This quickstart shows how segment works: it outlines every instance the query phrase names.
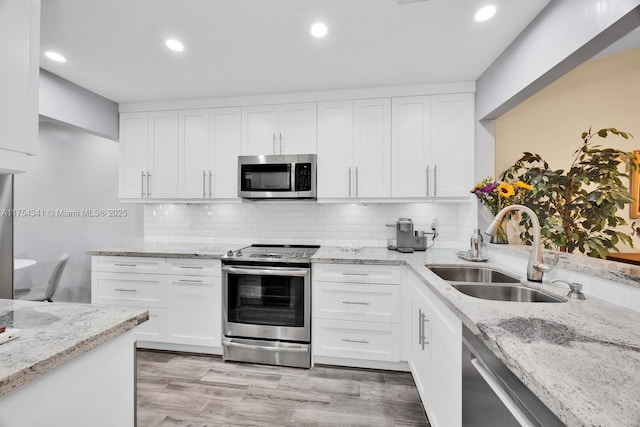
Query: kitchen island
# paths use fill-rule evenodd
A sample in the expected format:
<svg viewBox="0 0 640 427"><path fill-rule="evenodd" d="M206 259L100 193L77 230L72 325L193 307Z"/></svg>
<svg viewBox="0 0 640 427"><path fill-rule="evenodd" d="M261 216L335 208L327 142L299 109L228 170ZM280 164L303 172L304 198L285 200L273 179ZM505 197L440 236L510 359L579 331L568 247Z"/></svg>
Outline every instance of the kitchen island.
<svg viewBox="0 0 640 427"><path fill-rule="evenodd" d="M0 345L0 425L31 426L54 425L77 426L133 426L135 422L135 344L131 330L148 318L147 310L116 307L102 307L86 304L32 302L12 300L0 300L0 325L19 330L18 338Z"/></svg>

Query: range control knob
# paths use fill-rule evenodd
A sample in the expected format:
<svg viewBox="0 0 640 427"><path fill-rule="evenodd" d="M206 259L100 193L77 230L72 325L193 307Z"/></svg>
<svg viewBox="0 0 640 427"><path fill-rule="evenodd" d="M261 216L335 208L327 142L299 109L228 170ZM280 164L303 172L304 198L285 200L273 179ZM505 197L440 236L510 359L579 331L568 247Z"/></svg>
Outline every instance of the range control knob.
<svg viewBox="0 0 640 427"><path fill-rule="evenodd" d="M235 256L237 257L241 257L242 255L242 254L241 250L237 250L239 251L236 251Z"/></svg>
<svg viewBox="0 0 640 427"><path fill-rule="evenodd" d="M233 251L231 250L229 250L226 254L227 257L232 257L233 255Z"/></svg>

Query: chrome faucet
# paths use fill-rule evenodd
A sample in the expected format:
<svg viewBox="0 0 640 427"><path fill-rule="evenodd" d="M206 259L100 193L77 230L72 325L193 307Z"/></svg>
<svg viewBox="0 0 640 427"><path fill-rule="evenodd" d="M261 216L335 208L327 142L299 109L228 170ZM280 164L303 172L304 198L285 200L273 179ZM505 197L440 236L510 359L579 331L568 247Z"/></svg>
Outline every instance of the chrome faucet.
<svg viewBox="0 0 640 427"><path fill-rule="evenodd" d="M544 272L550 271L553 267L548 266L543 263L542 250L540 241L541 237L541 229L539 220L534 211L525 206L516 204L505 207L497 213L494 220L488 228L485 233L494 237L502 220L508 212L515 210L519 210L527 214L531 220L533 228L533 240L532 249L527 268L527 280L538 282L542 282Z"/></svg>

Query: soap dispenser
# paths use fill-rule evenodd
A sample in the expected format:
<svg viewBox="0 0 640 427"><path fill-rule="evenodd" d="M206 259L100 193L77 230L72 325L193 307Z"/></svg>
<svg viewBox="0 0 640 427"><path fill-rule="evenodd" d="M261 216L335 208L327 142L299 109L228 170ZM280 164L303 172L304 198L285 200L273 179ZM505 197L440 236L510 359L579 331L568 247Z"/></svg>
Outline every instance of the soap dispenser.
<svg viewBox="0 0 640 427"><path fill-rule="evenodd" d="M470 250L469 254L472 259L478 259L483 257L483 249L484 245L482 233L481 233L479 228L475 228L473 232L470 239Z"/></svg>

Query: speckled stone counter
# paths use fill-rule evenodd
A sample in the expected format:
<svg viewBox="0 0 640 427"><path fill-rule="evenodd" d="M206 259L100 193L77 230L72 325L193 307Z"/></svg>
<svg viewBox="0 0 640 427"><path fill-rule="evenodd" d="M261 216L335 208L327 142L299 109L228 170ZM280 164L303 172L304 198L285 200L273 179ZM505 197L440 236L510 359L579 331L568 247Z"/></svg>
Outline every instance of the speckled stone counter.
<svg viewBox="0 0 640 427"><path fill-rule="evenodd" d="M187 258L210 259L217 259L231 249L238 249L247 245L234 243L224 244L218 244L211 246L202 245L176 244L168 244L161 243L157 244L142 244L138 246L128 246L91 250L85 251L86 255L97 256L118 256L141 257L172 258Z"/></svg>
<svg viewBox="0 0 640 427"><path fill-rule="evenodd" d="M0 346L0 396L79 356L124 333L148 319L148 310L116 307L104 307L87 304L77 304L56 302L48 303L11 300L0 300L0 325L21 330L19 337Z"/></svg>
<svg viewBox="0 0 640 427"><path fill-rule="evenodd" d="M407 265L462 321L475 334L568 426L640 426L640 313L588 296L586 301L572 300L562 303L519 303L483 300L468 296L456 290L429 270L425 265L477 264L458 259L453 250L437 249L409 254L402 254L382 248L364 248L357 252L343 252L340 248L322 247L312 258L313 262ZM566 295L567 289L562 286L548 283L536 284L524 281L529 285L560 296ZM509 267L489 262L481 265L493 267L520 277L524 277L524 271L513 271Z"/></svg>
<svg viewBox="0 0 640 427"><path fill-rule="evenodd" d="M609 280L632 287L640 288L640 266L607 260L585 256L585 255L561 253L557 266L563 268L596 277ZM528 259L531 250L531 246L521 245L506 245L490 244L490 251L500 253L505 253L511 255L516 255Z"/></svg>

